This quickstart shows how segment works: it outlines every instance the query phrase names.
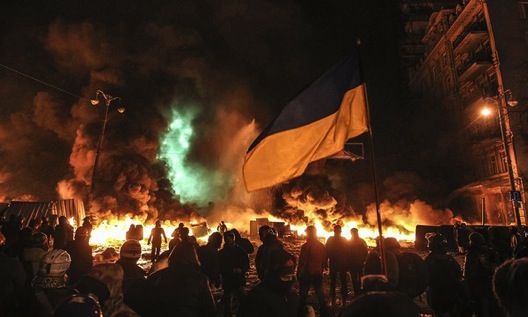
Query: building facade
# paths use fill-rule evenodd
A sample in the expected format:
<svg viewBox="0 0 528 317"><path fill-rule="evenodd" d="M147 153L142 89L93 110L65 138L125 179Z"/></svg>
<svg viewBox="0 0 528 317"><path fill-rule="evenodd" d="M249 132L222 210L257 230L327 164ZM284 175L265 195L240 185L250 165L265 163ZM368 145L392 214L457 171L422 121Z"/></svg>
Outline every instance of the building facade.
<svg viewBox="0 0 528 317"><path fill-rule="evenodd" d="M515 224L517 213L522 224L526 224L524 205L525 197L525 177L528 173L528 40L528 1L500 0L467 0L458 2L446 1L402 1L402 11L406 17L405 30L406 35L402 47L403 62L409 79L409 87L416 102L424 106L441 106L444 115L453 118L462 149L468 158L460 172L465 184L448 196L449 201L464 201L463 208L469 209L473 217L490 224ZM484 117L479 110L486 106L491 107L492 111L490 117ZM521 193L520 199L511 190L513 181L516 190ZM511 159L512 172L508 171L509 159ZM504 130L501 135L501 122Z"/></svg>

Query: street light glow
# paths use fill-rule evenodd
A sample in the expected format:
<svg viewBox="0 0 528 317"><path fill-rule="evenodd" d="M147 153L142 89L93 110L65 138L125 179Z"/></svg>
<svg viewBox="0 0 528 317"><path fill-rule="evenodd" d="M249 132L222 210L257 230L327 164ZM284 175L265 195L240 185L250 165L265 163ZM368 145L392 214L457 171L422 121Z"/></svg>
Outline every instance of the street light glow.
<svg viewBox="0 0 528 317"><path fill-rule="evenodd" d="M486 107L482 108L480 112L482 116L486 116L486 117L490 116L492 112L490 108L489 107Z"/></svg>

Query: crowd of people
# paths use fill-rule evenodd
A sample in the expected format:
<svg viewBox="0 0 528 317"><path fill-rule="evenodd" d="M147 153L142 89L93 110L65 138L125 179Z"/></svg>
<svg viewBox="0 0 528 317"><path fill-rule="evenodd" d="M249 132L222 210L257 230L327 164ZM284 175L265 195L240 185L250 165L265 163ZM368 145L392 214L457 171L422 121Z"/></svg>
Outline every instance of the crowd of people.
<svg viewBox="0 0 528 317"><path fill-rule="evenodd" d="M92 226L89 218L75 230L62 216L54 227L45 218L33 221L26 227L22 227L20 219L12 217L1 224L0 235L0 311L3 316L133 316L160 316L249 317L270 316L287 317L370 316L405 317L430 315L434 317L509 317L528 316L528 259L519 251L526 242L524 236L511 231L510 243L500 244L493 226L486 233L468 230L466 243L456 253L465 259L462 264L450 253L446 238L438 233L428 235L428 254L423 257L401 246L395 238L377 239L377 246L370 249L354 227L350 232L351 239L343 238L341 225L333 226L334 234L323 243L314 226L309 226L298 256L289 251L273 227L262 225L258 232L261 242L258 246L222 222L208 237L207 243L201 245L182 222L172 233L169 241L159 221L146 238L152 249L150 256L142 253L143 227L131 226L115 260L96 264L90 244ZM254 267L260 282L248 289L248 272ZM152 265L148 271L137 264L144 257L150 258ZM427 313L416 304L419 298L426 298ZM162 250L162 240L168 245L168 250Z"/></svg>

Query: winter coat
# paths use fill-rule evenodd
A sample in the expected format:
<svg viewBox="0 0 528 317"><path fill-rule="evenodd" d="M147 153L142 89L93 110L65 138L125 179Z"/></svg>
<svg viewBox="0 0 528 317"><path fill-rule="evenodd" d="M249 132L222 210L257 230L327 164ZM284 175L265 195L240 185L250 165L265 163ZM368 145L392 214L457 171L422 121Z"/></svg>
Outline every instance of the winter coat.
<svg viewBox="0 0 528 317"><path fill-rule="evenodd" d="M109 291L109 297L105 302L101 304L103 312L103 316L108 317L119 317L123 316L132 317L140 317L137 313L125 304L124 305L122 287L124 274L120 264L105 263L94 266L87 275L101 282L106 285Z"/></svg>
<svg viewBox="0 0 528 317"><path fill-rule="evenodd" d="M245 274L249 269L249 258L246 252L236 245L224 246L224 248L219 251L220 272L222 276L222 283L224 290L244 286L246 282Z"/></svg>
<svg viewBox="0 0 528 317"><path fill-rule="evenodd" d="M353 238L349 241L348 248L349 263L351 270L356 271L362 271L364 266L365 261L368 254L368 248L367 244L364 239L360 238Z"/></svg>
<svg viewBox="0 0 528 317"><path fill-rule="evenodd" d="M298 279L305 275L321 275L326 267L327 259L326 249L325 245L316 239L308 239L302 246L301 248L297 270L297 275Z"/></svg>
<svg viewBox="0 0 528 317"><path fill-rule="evenodd" d="M207 277L199 271L199 267L195 265L180 263L176 265L172 265L149 276L145 282L132 285L128 291L126 298L126 302L143 317L158 317L167 316L190 317L210 317L215 316L215 304L208 283Z"/></svg>
<svg viewBox="0 0 528 317"><path fill-rule="evenodd" d="M70 241L64 249L69 253L71 257L71 262L70 267L67 273L69 278L69 283L72 285L78 282L82 276L86 274L93 266L93 262L92 249L87 242L82 241L78 240Z"/></svg>
<svg viewBox="0 0 528 317"><path fill-rule="evenodd" d="M348 248L348 241L344 237L340 236L332 236L327 239L326 245L326 250L329 260L329 266L331 270L337 270L339 271L348 269L348 258L347 254Z"/></svg>
<svg viewBox="0 0 528 317"><path fill-rule="evenodd" d="M429 286L427 292L427 298L429 306L437 313L444 313L452 311L457 301L455 290L458 288L458 284L462 277L462 272L459 264L450 254L431 252L425 257L425 261L428 267L429 273Z"/></svg>
<svg viewBox="0 0 528 317"><path fill-rule="evenodd" d="M284 249L284 246L280 240L278 240L276 236L272 235L268 235L266 239L264 240L262 245L258 248L257 253L255 259L255 264L258 276L261 281L264 279L267 272L270 260L270 256L273 251L280 249Z"/></svg>

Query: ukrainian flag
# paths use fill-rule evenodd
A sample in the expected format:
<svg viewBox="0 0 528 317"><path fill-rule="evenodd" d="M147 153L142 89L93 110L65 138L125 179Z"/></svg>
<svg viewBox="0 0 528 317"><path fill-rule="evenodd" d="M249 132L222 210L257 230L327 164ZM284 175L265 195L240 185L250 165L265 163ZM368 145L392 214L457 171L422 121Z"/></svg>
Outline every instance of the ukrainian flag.
<svg viewBox="0 0 528 317"><path fill-rule="evenodd" d="M309 163L331 156L342 150L347 140L368 131L366 97L364 82L362 77L358 49L356 48L351 56L325 73L284 107L278 116L254 141L249 148L245 158L243 169L244 178L247 190L252 191L273 186L302 175Z"/></svg>

